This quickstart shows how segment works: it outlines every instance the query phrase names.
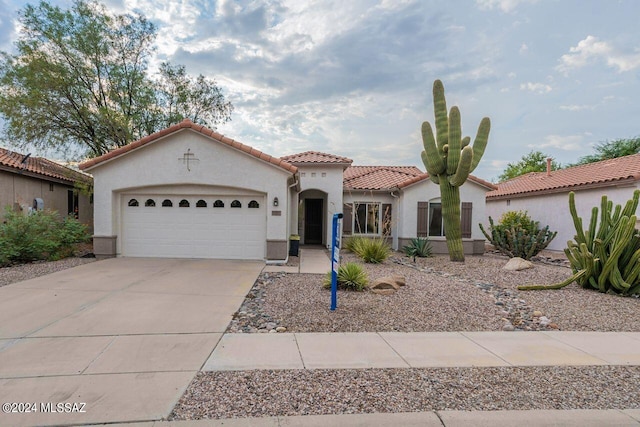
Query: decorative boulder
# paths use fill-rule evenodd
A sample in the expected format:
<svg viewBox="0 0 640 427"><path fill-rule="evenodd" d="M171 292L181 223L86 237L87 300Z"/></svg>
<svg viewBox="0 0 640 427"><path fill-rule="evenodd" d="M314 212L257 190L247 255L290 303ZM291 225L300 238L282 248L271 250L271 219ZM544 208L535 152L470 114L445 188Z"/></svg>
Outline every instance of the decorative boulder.
<svg viewBox="0 0 640 427"><path fill-rule="evenodd" d="M393 294L398 289L406 284L404 276L387 276L378 279L370 283L367 287L370 291L378 294L387 295Z"/></svg>
<svg viewBox="0 0 640 427"><path fill-rule="evenodd" d="M519 257L514 257L509 260L507 264L503 268L504 270L513 271L519 271L532 268L534 266L532 262L525 260Z"/></svg>

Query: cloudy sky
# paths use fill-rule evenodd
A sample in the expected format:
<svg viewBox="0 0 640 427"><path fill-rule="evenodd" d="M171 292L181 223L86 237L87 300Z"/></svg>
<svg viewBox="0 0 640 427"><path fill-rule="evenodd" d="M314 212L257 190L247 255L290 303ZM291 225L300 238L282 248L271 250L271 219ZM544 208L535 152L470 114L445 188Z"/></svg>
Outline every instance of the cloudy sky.
<svg viewBox="0 0 640 427"><path fill-rule="evenodd" d="M633 0L461 0L439 1L415 0L219 0L102 0L114 12L141 12L158 25L157 59L185 65L189 73L214 77L235 107L231 122L220 126L217 131L278 157L311 149L351 157L357 165L416 165L422 168L420 126L425 119L433 122L432 85L435 78L444 81L448 104L461 107L463 134L474 136L482 116L490 116L492 125L488 148L474 175L494 181L507 164L536 148L566 165L591 152L593 145L607 140L640 136L640 2ZM11 50L15 34L16 12L25 2L0 0L0 50ZM69 6L70 0L52 0L56 5Z"/></svg>

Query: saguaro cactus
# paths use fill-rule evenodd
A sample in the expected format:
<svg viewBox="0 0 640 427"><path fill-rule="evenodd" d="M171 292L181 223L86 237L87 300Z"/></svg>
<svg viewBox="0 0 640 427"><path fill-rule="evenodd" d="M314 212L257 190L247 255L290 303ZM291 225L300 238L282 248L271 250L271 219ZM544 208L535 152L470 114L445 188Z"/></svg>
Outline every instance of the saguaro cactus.
<svg viewBox="0 0 640 427"><path fill-rule="evenodd" d="M439 80L435 80L433 87L433 96L435 117L436 135L435 139L430 123L426 121L422 124L422 134L424 149L421 154L423 162L432 181L440 186L442 213L445 233L449 255L452 261L464 261L460 218L461 216L459 187L463 185L469 175L478 165L487 145L490 128L490 120L487 116L481 120L473 146L469 146L470 136L462 138L460 112L457 106L453 106L447 116L447 110L443 83Z"/></svg>

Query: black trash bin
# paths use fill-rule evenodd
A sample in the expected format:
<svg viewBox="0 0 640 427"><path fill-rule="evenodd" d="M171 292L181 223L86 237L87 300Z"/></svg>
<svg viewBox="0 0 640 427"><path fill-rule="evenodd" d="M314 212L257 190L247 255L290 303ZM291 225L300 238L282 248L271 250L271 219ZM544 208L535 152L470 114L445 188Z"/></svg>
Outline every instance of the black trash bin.
<svg viewBox="0 0 640 427"><path fill-rule="evenodd" d="M290 241L289 256L299 256L299 250L300 236L298 235L291 235L290 237Z"/></svg>

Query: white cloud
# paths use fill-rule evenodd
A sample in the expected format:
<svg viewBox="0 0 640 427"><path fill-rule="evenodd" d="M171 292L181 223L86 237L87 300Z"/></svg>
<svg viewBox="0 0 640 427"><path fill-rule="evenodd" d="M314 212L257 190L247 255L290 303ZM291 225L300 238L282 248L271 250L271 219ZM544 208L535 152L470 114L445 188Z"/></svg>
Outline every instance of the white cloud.
<svg viewBox="0 0 640 427"><path fill-rule="evenodd" d="M538 0L476 0L476 4L483 10L490 10L496 8L500 9L504 12L509 13L513 11L519 4L526 3L534 3Z"/></svg>
<svg viewBox="0 0 640 427"><path fill-rule="evenodd" d="M552 87L546 84L540 83L527 82L527 83L520 84L520 89L540 94L548 93L552 91Z"/></svg>
<svg viewBox="0 0 640 427"><path fill-rule="evenodd" d="M604 60L609 67L616 68L618 72L625 72L640 67L640 52L626 53L620 52L605 41L601 41L596 37L589 35L579 42L577 46L571 47L568 54L562 55L560 62L556 69L566 75L573 69L581 68L599 59Z"/></svg>
<svg viewBox="0 0 640 427"><path fill-rule="evenodd" d="M546 135L544 144L529 144L528 146L531 148L554 148L566 151L575 151L580 150L584 148L583 139L583 135L570 135L566 136L554 135Z"/></svg>
<svg viewBox="0 0 640 427"><path fill-rule="evenodd" d="M529 48L528 49L528 45L525 43L523 43L520 48L519 51L520 54L523 55L527 53Z"/></svg>
<svg viewBox="0 0 640 427"><path fill-rule="evenodd" d="M569 104L571 105L562 105L559 107L561 110L570 111L574 111L591 110L595 109L595 105L589 105L585 104L581 105Z"/></svg>

